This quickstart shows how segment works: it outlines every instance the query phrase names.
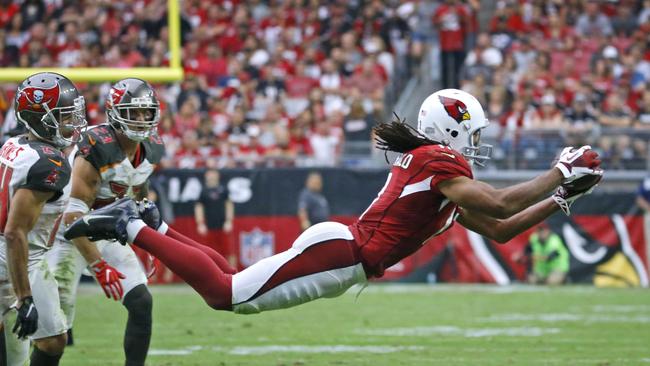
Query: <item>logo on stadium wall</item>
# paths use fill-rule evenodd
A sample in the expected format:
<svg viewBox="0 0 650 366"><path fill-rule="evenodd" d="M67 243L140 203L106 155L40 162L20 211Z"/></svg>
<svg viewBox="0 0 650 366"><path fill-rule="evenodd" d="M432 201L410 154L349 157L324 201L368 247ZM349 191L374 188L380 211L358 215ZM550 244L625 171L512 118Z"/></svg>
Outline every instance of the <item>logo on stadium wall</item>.
<svg viewBox="0 0 650 366"><path fill-rule="evenodd" d="M258 228L254 228L251 232L240 232L240 263L246 267L252 265L262 259L270 256L274 254L274 232L265 232Z"/></svg>
<svg viewBox="0 0 650 366"><path fill-rule="evenodd" d="M471 118L466 105L462 101L452 98L441 96L439 96L440 101L443 105L446 112L451 117L458 123L468 120Z"/></svg>

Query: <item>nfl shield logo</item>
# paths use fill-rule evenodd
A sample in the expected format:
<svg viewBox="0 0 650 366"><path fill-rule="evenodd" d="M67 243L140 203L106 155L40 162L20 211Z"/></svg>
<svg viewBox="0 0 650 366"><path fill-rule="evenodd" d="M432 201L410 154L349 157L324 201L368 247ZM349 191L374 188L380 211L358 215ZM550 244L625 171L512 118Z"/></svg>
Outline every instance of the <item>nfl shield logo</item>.
<svg viewBox="0 0 650 366"><path fill-rule="evenodd" d="M250 232L240 232L240 262L243 266L248 267L262 259L273 255L274 251L274 232L265 232L256 227Z"/></svg>

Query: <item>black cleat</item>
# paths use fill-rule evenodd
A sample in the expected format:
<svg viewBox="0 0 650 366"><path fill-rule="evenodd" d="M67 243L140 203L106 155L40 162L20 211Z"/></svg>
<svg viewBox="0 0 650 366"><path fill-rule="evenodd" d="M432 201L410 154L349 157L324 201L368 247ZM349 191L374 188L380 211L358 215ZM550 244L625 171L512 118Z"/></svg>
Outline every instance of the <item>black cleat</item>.
<svg viewBox="0 0 650 366"><path fill-rule="evenodd" d="M162 220L159 209L155 203L145 198L141 201L136 202L139 214L141 219L150 227L156 230L162 225Z"/></svg>
<svg viewBox="0 0 650 366"><path fill-rule="evenodd" d="M91 241L115 239L124 245L127 245L127 235L126 226L131 219L138 219L140 218L136 204L131 198L125 197L99 209L94 210L79 218L66 228L63 236L68 240L80 237L88 237Z"/></svg>

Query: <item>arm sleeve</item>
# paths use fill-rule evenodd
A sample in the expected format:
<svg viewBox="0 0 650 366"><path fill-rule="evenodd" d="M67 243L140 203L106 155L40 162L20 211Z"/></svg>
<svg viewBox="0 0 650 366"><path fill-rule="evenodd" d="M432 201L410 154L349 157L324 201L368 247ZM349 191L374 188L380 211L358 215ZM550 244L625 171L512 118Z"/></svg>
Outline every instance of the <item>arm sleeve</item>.
<svg viewBox="0 0 650 366"><path fill-rule="evenodd" d="M455 155L454 159L449 156L443 156L440 158L429 162L426 169L430 172L433 177L431 181L431 187L433 191L438 191L437 185L443 181L461 176L464 176L469 178L473 178L471 169L465 160L459 155Z"/></svg>
<svg viewBox="0 0 650 366"><path fill-rule="evenodd" d="M52 200L57 199L62 193L65 186L69 183L71 172L71 168L67 161L63 156L53 157L42 156L29 170L24 183L18 186L18 188L24 188L37 191L50 192L56 192Z"/></svg>

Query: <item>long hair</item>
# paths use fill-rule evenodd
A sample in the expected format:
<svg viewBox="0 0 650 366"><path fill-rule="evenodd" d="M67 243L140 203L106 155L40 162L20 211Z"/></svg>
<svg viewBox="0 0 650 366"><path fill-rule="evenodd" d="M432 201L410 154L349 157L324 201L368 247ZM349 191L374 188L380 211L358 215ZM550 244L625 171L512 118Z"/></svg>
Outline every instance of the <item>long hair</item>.
<svg viewBox="0 0 650 366"><path fill-rule="evenodd" d="M386 152L391 151L400 153L404 153L421 146L439 144L439 142L430 139L406 123L405 119L401 119L394 113L394 119L388 123L381 123L373 128L375 136L375 143L377 148L385 151L385 155L387 160Z"/></svg>

